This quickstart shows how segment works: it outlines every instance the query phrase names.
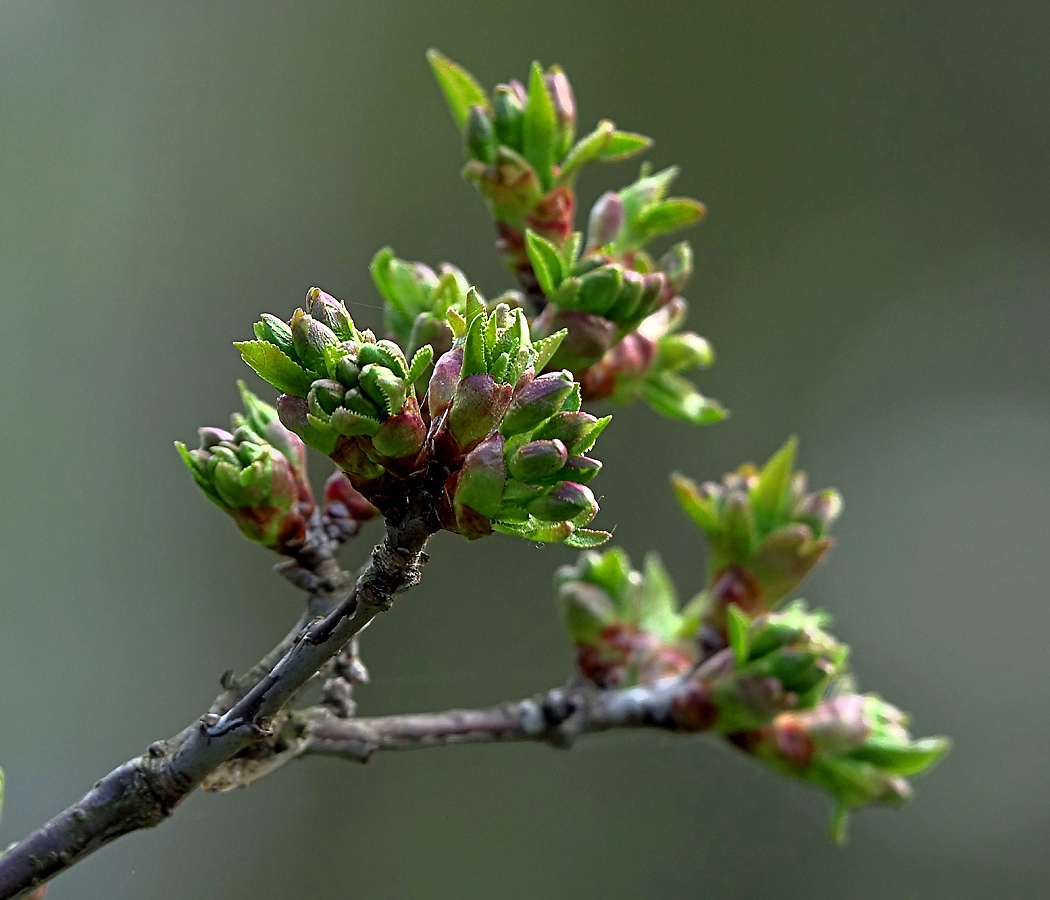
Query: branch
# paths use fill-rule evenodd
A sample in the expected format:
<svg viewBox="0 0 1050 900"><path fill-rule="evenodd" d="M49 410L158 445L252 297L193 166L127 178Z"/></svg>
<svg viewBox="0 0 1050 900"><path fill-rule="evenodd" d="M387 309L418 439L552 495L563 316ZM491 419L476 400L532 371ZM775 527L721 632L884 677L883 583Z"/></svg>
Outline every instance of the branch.
<svg viewBox="0 0 1050 900"><path fill-rule="evenodd" d="M295 756L310 754L333 755L365 763L376 751L417 749L469 743L538 742L566 749L581 735L621 728L651 727L669 731L698 732L697 720L688 711L696 689L692 678L680 678L626 689L600 691L586 685L557 688L528 699L487 708L342 720L327 716L306 722Z"/></svg>
<svg viewBox="0 0 1050 900"><path fill-rule="evenodd" d="M280 658L224 713L208 713L169 740L156 742L141 756L128 761L103 778L83 798L0 857L0 900L22 897L93 852L126 833L160 824L216 768L242 751L272 734L273 719L304 685L378 614L390 608L396 595L418 583L425 559L424 544L440 527L433 510L444 472L426 474L408 507L388 516L385 540L373 550L372 561L329 613L300 631Z"/></svg>

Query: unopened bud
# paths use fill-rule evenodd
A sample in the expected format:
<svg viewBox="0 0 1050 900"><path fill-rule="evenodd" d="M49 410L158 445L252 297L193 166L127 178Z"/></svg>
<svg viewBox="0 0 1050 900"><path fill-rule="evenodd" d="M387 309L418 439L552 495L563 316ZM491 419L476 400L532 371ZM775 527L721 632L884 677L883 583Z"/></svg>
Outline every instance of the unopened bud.
<svg viewBox="0 0 1050 900"><path fill-rule="evenodd" d="M568 458L567 448L561 440L542 440L525 444L516 451L510 460L509 467L511 476L518 480L526 483L541 479L553 474L564 467Z"/></svg>
<svg viewBox="0 0 1050 900"><path fill-rule="evenodd" d="M496 158L497 141L493 123L488 114L482 106L476 105L469 110L465 131L465 137L466 149L469 156L486 165L492 164Z"/></svg>
<svg viewBox="0 0 1050 900"><path fill-rule="evenodd" d="M522 144L522 121L525 103L514 89L508 85L498 85L495 90L493 103L494 111L494 124L497 137L500 143L520 152Z"/></svg>
<svg viewBox="0 0 1050 900"><path fill-rule="evenodd" d="M590 211L588 223L588 235L585 253L590 252L615 243L624 225L625 215L623 202L618 194L614 192L607 192L599 197Z"/></svg>
<svg viewBox="0 0 1050 900"><path fill-rule="evenodd" d="M528 509L531 514L542 521L557 522L582 518L588 513L591 518L597 513L598 505L592 493L587 487L569 482L562 482L540 497L530 503Z"/></svg>
<svg viewBox="0 0 1050 900"><path fill-rule="evenodd" d="M573 388L573 379L570 372L564 370L557 372L550 372L534 379L515 393L501 423L500 430L504 435L513 435L523 433L530 430L559 411L563 403Z"/></svg>

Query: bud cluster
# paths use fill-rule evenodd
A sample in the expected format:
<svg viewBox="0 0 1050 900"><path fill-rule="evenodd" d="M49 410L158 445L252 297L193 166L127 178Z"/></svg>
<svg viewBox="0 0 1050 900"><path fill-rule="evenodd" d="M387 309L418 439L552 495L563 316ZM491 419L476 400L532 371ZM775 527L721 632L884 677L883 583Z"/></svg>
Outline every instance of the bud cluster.
<svg viewBox="0 0 1050 900"><path fill-rule="evenodd" d="M180 442L175 442L180 455L206 496L231 516L245 537L286 555L294 556L303 546L310 517L314 509L314 501L306 476L305 448L301 440L279 422L276 410L261 401L239 383L247 415L233 414L232 432L209 427L199 429L200 447L190 451Z"/></svg>
<svg viewBox="0 0 1050 900"><path fill-rule="evenodd" d="M622 548L614 548L603 553L589 552L581 554L577 565L560 567L555 576L558 600L567 632L577 651L577 664L581 675L598 687L607 688L646 684L687 671L698 661L695 644L683 635L675 588L656 553L646 556L644 573L634 570Z"/></svg>
<svg viewBox="0 0 1050 900"><path fill-rule="evenodd" d="M677 501L708 538L710 549L705 590L698 599L706 624L721 636L726 636L727 610L731 605L754 617L771 610L795 588L832 546L826 531L842 511L842 498L833 488L807 494L805 473L793 471L798 442L792 437L760 470L748 464L724 477L720 483L708 482L699 485L676 473L671 481Z"/></svg>
<svg viewBox="0 0 1050 900"><path fill-rule="evenodd" d="M585 455L607 423L580 411L580 390L568 371L536 375L558 348L563 332L533 343L523 311L499 302L490 313L476 291L469 289L462 303L449 302L444 319L454 342L433 367L422 410L414 389L434 355L431 345L423 344L409 360L397 344L357 329L343 305L317 289L310 290L305 310L299 308L288 323L266 314L255 326L256 340L238 344L247 363L283 393L277 402L282 422L310 446L330 456L346 473L355 489L382 510L390 499L405 496L404 478L421 476L435 462L448 473L438 510L443 526L473 539L498 531L540 541L565 541L580 548L603 542L608 534L583 528L597 512L597 502L585 484L600 470L600 463ZM387 275L394 269L392 257L379 265Z"/></svg>
<svg viewBox="0 0 1050 900"><path fill-rule="evenodd" d="M497 85L490 98L470 73L433 49L427 57L463 138L468 159L464 174L482 192L497 225L500 249L509 268L518 274L527 293L535 294L538 289L525 252L524 235L527 227L561 247L571 235L575 203L572 186L579 168L593 161L610 162L629 158L649 146L652 141L644 136L616 130L612 122L603 120L593 132L574 143L576 130L576 109L572 88L563 71L556 66L544 71L538 62L532 65L527 87L517 80Z"/></svg>
<svg viewBox="0 0 1050 900"><path fill-rule="evenodd" d="M623 190L602 195L591 211L587 239L573 230L575 206L573 183L579 168L590 161L624 159L650 146L649 138L616 130L610 121L602 121L595 131L574 144L576 113L571 87L560 67L545 71L534 62L527 87L517 81L498 85L490 99L469 72L432 50L429 60L465 142L468 159L464 174L482 191L497 225L503 257L541 314L532 324L533 336L543 337L565 329L568 335L551 367L571 370L581 381L585 398L629 402L643 397L660 413L698 425L718 421L726 414L720 405L700 394L680 372L712 363L713 355L707 342L693 333L672 334L685 315L685 301L678 296L693 269L690 245L679 242L656 262L644 249L649 240L700 221L706 208L694 199L665 196L678 170L673 167L654 174L644 165L638 179ZM675 310L646 322L674 300Z"/></svg>
<svg viewBox="0 0 1050 900"><path fill-rule="evenodd" d="M932 768L949 749L950 743L945 737L913 739L907 731L907 715L877 696L842 693L828 698L809 709L782 712L762 728L732 736L735 742L782 773L823 787L835 798L837 810L832 823L833 835L838 842L844 841L847 816L852 808L874 803L897 805L910 798L912 792L908 778L920 775Z"/></svg>
<svg viewBox="0 0 1050 900"><path fill-rule="evenodd" d="M456 337L455 346L436 363L427 394L434 450L453 469L446 483L440 512L445 527L472 539L497 531L539 541L564 542L581 548L603 542L609 535L584 529L597 512L598 504L586 484L600 469L602 464L586 455L608 422L581 411L579 387L566 370L535 375L555 352L563 333L533 344L524 312L501 303L489 314L474 291L470 293L465 318L450 310L448 321Z"/></svg>

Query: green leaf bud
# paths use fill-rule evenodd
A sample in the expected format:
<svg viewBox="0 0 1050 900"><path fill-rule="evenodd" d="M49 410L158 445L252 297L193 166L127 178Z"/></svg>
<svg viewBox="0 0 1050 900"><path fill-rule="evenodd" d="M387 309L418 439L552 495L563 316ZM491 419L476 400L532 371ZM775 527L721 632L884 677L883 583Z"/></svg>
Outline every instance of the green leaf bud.
<svg viewBox="0 0 1050 900"><path fill-rule="evenodd" d="M313 383L308 399L312 409L315 404L328 416L342 405L346 390L340 382L329 379L319 379Z"/></svg>
<svg viewBox="0 0 1050 900"><path fill-rule="evenodd" d="M362 391L379 409L382 417L393 415L400 411L407 398L409 387L403 378L397 375L384 365L369 363L362 368L359 378Z"/></svg>
<svg viewBox="0 0 1050 900"><path fill-rule="evenodd" d="M259 322L256 323L253 330L259 340L273 344L291 359L298 361L293 342L291 330L286 323L271 314L263 313Z"/></svg>
<svg viewBox="0 0 1050 900"><path fill-rule="evenodd" d="M521 153L522 143L522 123L525 104L518 93L510 85L498 85L495 90L493 102L494 115L493 119L498 142Z"/></svg>
<svg viewBox="0 0 1050 900"><path fill-rule="evenodd" d="M465 127L470 108L479 105L488 110L488 100L484 91L473 76L465 69L444 56L434 48L427 51L428 61L448 104L457 127L461 132Z"/></svg>
<svg viewBox="0 0 1050 900"><path fill-rule="evenodd" d="M681 332L665 335L657 341L656 366L674 372L700 367L708 367L714 362L714 353L709 342L693 332Z"/></svg>
<svg viewBox="0 0 1050 900"><path fill-rule="evenodd" d="M492 164L496 159L497 140L493 122L485 108L479 105L474 105L470 110L468 114L465 131L465 143L468 156L486 165Z"/></svg>

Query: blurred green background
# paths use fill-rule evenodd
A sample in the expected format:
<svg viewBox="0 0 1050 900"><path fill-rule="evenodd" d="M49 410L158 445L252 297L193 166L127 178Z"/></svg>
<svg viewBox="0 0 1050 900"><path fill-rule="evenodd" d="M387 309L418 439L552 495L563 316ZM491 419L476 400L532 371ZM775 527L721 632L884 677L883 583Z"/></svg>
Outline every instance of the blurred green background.
<svg viewBox="0 0 1050 900"><path fill-rule="evenodd" d="M250 665L295 618L300 597L195 489L171 446L203 424L224 425L246 370L232 347L263 309L287 316L312 284L345 299L361 322L380 324L366 263L384 242L409 259L456 261L491 295L506 287L481 199L458 177L462 151L423 55L431 44L470 67L485 84L524 74L531 58L564 65L573 81L585 129L602 116L656 137L652 160L684 167L677 189L709 203L709 219L690 234L697 256L690 325L713 341L720 358L700 386L733 409L730 421L704 431L658 419L641 407L620 412L599 444L603 522L636 559L657 546L687 594L702 573L700 541L665 489L671 468L702 479L768 453L795 432L813 485L840 487L848 503L833 556L806 585L805 595L835 613L837 634L852 644L860 683L912 712L917 734L950 733L956 748L904 810L861 812L845 851L829 844L825 797L779 778L713 740L643 734L590 739L568 754L530 745L380 755L367 768L329 760L303 762L233 796L194 795L160 830L127 837L56 881L47 899L354 897L372 898L965 898L1046 896L1050 726L1047 661L1050 493L1050 216L1047 148L1050 144L1050 6L1019 2L598 3L251 2L6 0L0 6L0 568L0 760L8 779L0 846L18 838L83 793L102 773L198 716L216 693L221 671ZM551 602L550 573L574 554L499 537L472 546L450 534L437 536L424 582L368 631L363 647L375 681L358 695L365 714L493 703L542 690L567 678L572 660ZM582 206L634 176L632 163L587 171L581 182ZM344 554L356 566L376 537L374 527Z"/></svg>

